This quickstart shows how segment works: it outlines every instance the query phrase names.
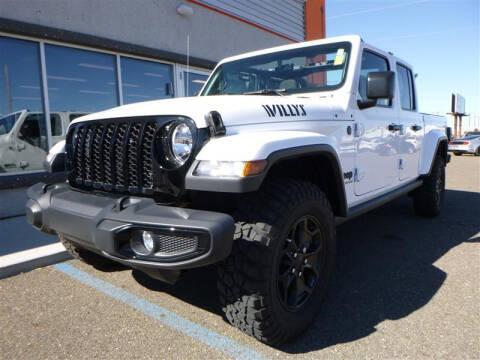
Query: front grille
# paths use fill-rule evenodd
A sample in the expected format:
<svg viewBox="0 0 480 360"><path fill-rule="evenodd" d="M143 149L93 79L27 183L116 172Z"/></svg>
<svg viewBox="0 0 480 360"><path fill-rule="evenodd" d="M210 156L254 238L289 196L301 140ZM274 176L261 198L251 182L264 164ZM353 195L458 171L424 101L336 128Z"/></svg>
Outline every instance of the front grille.
<svg viewBox="0 0 480 360"><path fill-rule="evenodd" d="M128 192L134 194L153 194L153 170L152 149L156 126L155 121L137 122L95 122L81 123L74 125L72 140L67 149L71 162L70 177L76 186L99 189L116 192Z"/></svg>

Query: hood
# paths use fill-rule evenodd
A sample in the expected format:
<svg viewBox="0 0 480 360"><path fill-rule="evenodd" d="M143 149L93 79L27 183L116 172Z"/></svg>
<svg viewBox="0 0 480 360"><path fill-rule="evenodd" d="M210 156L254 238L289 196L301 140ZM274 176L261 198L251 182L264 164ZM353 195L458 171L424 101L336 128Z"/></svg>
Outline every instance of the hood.
<svg viewBox="0 0 480 360"><path fill-rule="evenodd" d="M332 94L322 94L321 97L318 93L313 96L298 95L276 96L254 95L236 95L202 96L159 100L130 104L91 114L76 119L71 123L103 119L144 116L186 116L195 121L197 127L202 128L207 126L205 116L211 111L219 112L226 127L277 121L322 120L340 119L347 116L344 110L347 106L340 106Z"/></svg>

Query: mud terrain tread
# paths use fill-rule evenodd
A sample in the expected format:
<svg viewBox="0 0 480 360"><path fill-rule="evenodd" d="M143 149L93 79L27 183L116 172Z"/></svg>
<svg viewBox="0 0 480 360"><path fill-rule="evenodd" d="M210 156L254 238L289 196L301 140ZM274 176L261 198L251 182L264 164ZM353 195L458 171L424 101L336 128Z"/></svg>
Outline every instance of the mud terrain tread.
<svg viewBox="0 0 480 360"><path fill-rule="evenodd" d="M234 326L263 342L272 345L278 345L297 335L304 329L294 324L288 329L282 328L273 320L270 307L272 300L264 290L269 284L267 274L272 265L273 253L271 241L275 241L277 229L288 217L289 207L285 204L299 204L307 200L316 200L327 208L333 220L333 212L325 195L318 187L310 183L287 179L271 182L265 186L258 192L244 199L239 206L234 218L243 220L236 223L232 253L218 268L218 289L221 303L226 319ZM261 218L264 222L248 222Z"/></svg>

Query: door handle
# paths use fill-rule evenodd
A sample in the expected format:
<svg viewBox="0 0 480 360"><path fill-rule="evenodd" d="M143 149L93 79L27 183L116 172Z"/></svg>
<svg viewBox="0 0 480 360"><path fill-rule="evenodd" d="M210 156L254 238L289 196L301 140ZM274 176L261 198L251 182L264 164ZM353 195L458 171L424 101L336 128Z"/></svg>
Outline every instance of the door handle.
<svg viewBox="0 0 480 360"><path fill-rule="evenodd" d="M25 149L26 148L25 144L17 143L16 146L17 150L20 151Z"/></svg>
<svg viewBox="0 0 480 360"><path fill-rule="evenodd" d="M392 132L398 131L402 131L403 129L403 125L399 124L391 124L389 125L388 126L388 130Z"/></svg>
<svg viewBox="0 0 480 360"><path fill-rule="evenodd" d="M416 124L412 126L411 125L411 130L416 131L414 132L421 130L422 128L422 126Z"/></svg>

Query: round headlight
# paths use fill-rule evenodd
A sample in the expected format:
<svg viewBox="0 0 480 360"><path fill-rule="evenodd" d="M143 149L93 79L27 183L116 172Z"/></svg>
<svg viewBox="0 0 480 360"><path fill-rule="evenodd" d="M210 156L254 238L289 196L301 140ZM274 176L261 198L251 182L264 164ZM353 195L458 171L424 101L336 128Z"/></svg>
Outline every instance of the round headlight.
<svg viewBox="0 0 480 360"><path fill-rule="evenodd" d="M192 133L189 127L185 123L181 123L176 125L171 133L171 137L170 141L172 154L175 160L179 165L183 165L188 159L192 151L193 143L193 138Z"/></svg>

